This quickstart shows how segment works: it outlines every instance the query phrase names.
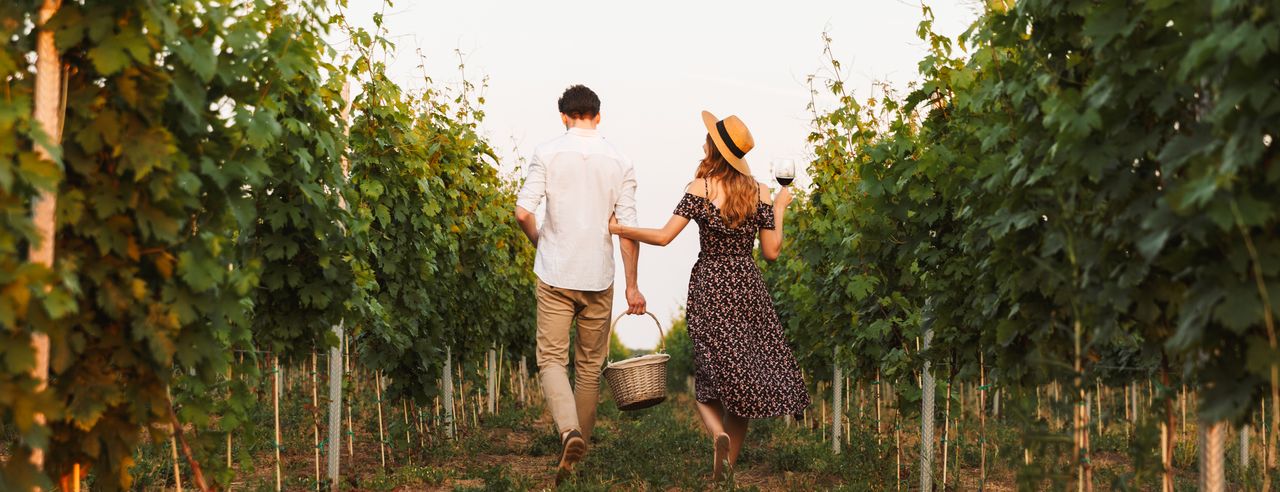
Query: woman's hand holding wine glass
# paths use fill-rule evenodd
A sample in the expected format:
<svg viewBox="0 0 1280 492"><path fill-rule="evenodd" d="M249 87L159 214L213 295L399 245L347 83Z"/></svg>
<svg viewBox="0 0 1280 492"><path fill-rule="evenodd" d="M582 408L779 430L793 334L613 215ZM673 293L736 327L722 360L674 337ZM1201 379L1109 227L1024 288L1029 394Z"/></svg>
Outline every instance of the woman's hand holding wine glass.
<svg viewBox="0 0 1280 492"><path fill-rule="evenodd" d="M785 208L793 201L793 197L788 187L783 187L774 195L774 202L775 208Z"/></svg>
<svg viewBox="0 0 1280 492"><path fill-rule="evenodd" d="M772 165L774 177L782 187L775 196L774 201L775 205L784 209L792 200L792 196L788 186L792 184L795 177L795 161L791 159L778 159L773 161Z"/></svg>

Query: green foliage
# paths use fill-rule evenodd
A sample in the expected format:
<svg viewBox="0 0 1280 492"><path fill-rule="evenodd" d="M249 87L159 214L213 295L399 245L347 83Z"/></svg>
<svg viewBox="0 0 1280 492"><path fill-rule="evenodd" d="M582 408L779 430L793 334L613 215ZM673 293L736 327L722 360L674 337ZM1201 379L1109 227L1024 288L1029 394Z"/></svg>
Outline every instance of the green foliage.
<svg viewBox="0 0 1280 492"><path fill-rule="evenodd" d="M1088 387L1094 379L1117 383L1162 376L1199 386L1203 419L1244 421L1267 391L1277 360L1274 329L1263 321L1280 299L1280 222L1274 138L1280 128L1280 65L1263 61L1280 59L1280 10L1259 2L1059 2L1027 0L1006 9L993 7L956 41L934 34L929 8L918 32L928 51L919 64L923 81L903 97L885 87L877 97L857 99L846 91L838 61L830 57L834 79L811 79L839 98L836 108L815 112L810 171L815 186L787 223L787 257L766 270L803 363L820 377L833 346L841 346L856 375L899 381L896 395L910 395L920 363L930 359L961 379L976 381L981 360L999 386L1029 388L1052 381ZM1054 448L1065 435L1039 428L1028 413L1023 428L1029 446ZM926 318L933 321L934 342L927 352L917 346ZM1048 469L1022 472L1031 482L1047 476ZM1149 453L1153 443L1138 443L1131 456ZM1135 459L1138 473L1157 464Z"/></svg>
<svg viewBox="0 0 1280 492"><path fill-rule="evenodd" d="M341 159L346 144L340 119L343 102L342 91L346 76L330 62L335 52L321 38L332 26L315 12L287 13L285 3L263 9L262 18L272 27L261 44L273 56L245 61L263 82L253 114L240 116L244 121L265 121L263 159L266 175L249 193L258 219L238 237L243 257L258 264L260 280L254 296L253 332L258 346L293 362L336 341L324 338L342 318L354 293L354 277L347 259L356 246L346 232L351 220L341 200L348 190ZM238 22L237 29L253 30L264 26Z"/></svg>
<svg viewBox="0 0 1280 492"><path fill-rule="evenodd" d="M654 489L698 488L705 475L709 474L711 461L706 457L710 450L710 440L700 430L678 419L674 405L679 405L681 400L674 400L645 410L601 416L616 419L617 427L612 429L598 428L594 435L591 456L580 465L577 477L568 484L571 491L577 486L601 482L643 483Z"/></svg>
<svg viewBox="0 0 1280 492"><path fill-rule="evenodd" d="M355 317L362 360L389 376L391 396L407 395L424 401L435 394L446 345L460 361L473 360L493 346L502 346L505 353L526 353L532 345L533 301L532 250L527 246L512 216L515 185L496 174L493 152L475 130L482 113L472 107L466 91L450 101L430 87L419 95L409 95L386 77L385 67L370 56L374 37L360 30L351 30L361 54L354 64L354 76L366 80L354 104L358 112L352 124L350 140L353 233L360 248L352 259L360 292Z"/></svg>
<svg viewBox="0 0 1280 492"><path fill-rule="evenodd" d="M455 486L454 491L477 491L510 492L524 491L532 488L532 481L529 477L520 475L513 475L509 467L501 465L491 465L471 475L483 481L483 487L469 487Z"/></svg>
<svg viewBox="0 0 1280 492"><path fill-rule="evenodd" d="M368 490L389 491L408 486L422 487L426 486L433 487L438 487L442 485L448 476L448 471L440 468L420 466L406 466L396 469L392 474L381 471L375 476L361 481L360 487Z"/></svg>
<svg viewBox="0 0 1280 492"><path fill-rule="evenodd" d="M180 421L197 429L186 437L211 480L225 484L234 476L221 459L199 459L218 453L226 435L249 422L260 354L266 352L296 365L310 352L337 344L329 330L342 321L356 333L361 361L387 374L392 395L433 396L444 346L452 344L461 359L498 345L508 354L527 353L532 343L532 257L510 215L515 183L497 175L494 155L475 129L484 112L472 106L467 90L451 101L432 89L412 97L387 79L370 52L390 47L385 38L351 28L322 1L287 4L187 1L157 5L143 1L65 3L50 22L67 75L64 135L51 163L37 160L32 147L49 141L31 122L32 99L35 2L9 2L0 8L0 28L10 42L0 53L0 70L6 81L0 109L0 272L0 347L0 420L28 445L47 450L45 475L26 465L26 447L14 446L3 473L3 488L27 488L68 472L74 463L92 464L95 489L129 488L135 449L143 437L167 441L172 407ZM36 193L53 188L58 194L55 272L27 262L24 251L36 239L28 210ZM50 387L39 393L31 376L33 332L49 333L53 345ZM335 25L352 35L360 57L341 60L323 38ZM349 79L358 83L350 140L344 136L342 87ZM34 425L36 412L49 416L48 426ZM344 177L344 154L350 162L350 179Z"/></svg>
<svg viewBox="0 0 1280 492"><path fill-rule="evenodd" d="M610 335L608 360L613 361L618 361L626 359L632 356L630 349L629 349L623 345L618 337L616 332L611 332Z"/></svg>
<svg viewBox="0 0 1280 492"><path fill-rule="evenodd" d="M51 22L66 69L66 109L61 150L65 173L58 186L56 265L72 275L75 311L48 332L53 340L50 393L65 408L49 422L53 436L45 469L54 477L66 473L74 462L93 464L99 488L129 487L128 468L144 427L169 423L170 388L181 373L184 390L201 395L223 391L234 347L247 347L250 340L251 291L258 281L257 264L238 255L235 234L255 221L255 208L244 192L262 184L271 171L264 165L276 124L257 109L264 105L261 76L243 60L277 56L255 33L266 31L267 21L259 11L222 4L175 3L160 9L146 2L65 3ZM207 425L207 415L220 403L206 397L184 401L181 416L197 425Z"/></svg>
<svg viewBox="0 0 1280 492"><path fill-rule="evenodd" d="M671 327L667 332L663 340L666 351L670 358L667 364L667 385L669 389L679 391L687 391L693 389L688 387L688 378L693 376L693 346L692 341L689 337L687 327L687 320L683 312L673 320Z"/></svg>
<svg viewBox="0 0 1280 492"><path fill-rule="evenodd" d="M35 1L17 1L0 4L0 34L7 40L0 52L0 77L5 80L0 99L0 426L15 433L28 446L12 446L0 477L0 489L29 487L34 484L48 486L49 482L28 464L27 455L31 448L46 448L50 439L49 428L35 422L36 413L55 416L61 412L61 405L50 391L37 391L38 383L30 374L36 363L31 334L61 332L57 320L74 311L75 303L70 300L76 286L74 276L64 270L56 272L27 261L27 249L38 241L30 213L32 201L39 193L55 189L62 174L63 162L41 161L35 151L35 144L51 147L56 158L59 154L56 146L48 146L49 139L32 120L34 73L26 58L34 49L34 37L26 31L25 23L34 22Z"/></svg>

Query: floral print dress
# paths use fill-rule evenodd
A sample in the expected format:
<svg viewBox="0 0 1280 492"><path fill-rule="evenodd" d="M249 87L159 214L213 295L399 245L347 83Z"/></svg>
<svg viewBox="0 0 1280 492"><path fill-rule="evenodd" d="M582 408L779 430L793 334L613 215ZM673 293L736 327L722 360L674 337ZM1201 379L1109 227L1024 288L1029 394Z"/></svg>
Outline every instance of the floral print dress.
<svg viewBox="0 0 1280 492"><path fill-rule="evenodd" d="M793 354L787 343L771 297L752 254L758 229L772 229L776 226L773 208L762 202L757 204L756 214L734 229L730 227L709 198L686 193L673 213L699 223L701 250L690 277L687 312L688 331L694 346L695 396L700 403L719 401L730 414L748 418L764 418L785 415L800 415L811 402Z"/></svg>

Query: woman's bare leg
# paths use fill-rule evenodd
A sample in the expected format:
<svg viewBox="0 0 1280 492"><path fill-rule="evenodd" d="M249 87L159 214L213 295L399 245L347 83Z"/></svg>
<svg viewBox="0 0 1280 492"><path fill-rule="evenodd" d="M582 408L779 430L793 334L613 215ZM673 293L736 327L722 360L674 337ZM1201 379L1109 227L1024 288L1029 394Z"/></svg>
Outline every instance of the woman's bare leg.
<svg viewBox="0 0 1280 492"><path fill-rule="evenodd" d="M731 462L729 455L731 444L731 439L725 431L723 417L725 413L722 406L719 402L703 403L697 401L697 407L705 429L712 438L713 452L712 480L718 482L723 478L723 469L726 464Z"/></svg>
<svg viewBox="0 0 1280 492"><path fill-rule="evenodd" d="M745 443L749 422L748 418L733 415L726 412L724 419L724 427L726 432L730 438L730 448L728 462L730 466L734 465Z"/></svg>
<svg viewBox="0 0 1280 492"><path fill-rule="evenodd" d="M719 402L704 403L702 402L696 402L698 412L705 429L712 438L722 433L726 432L723 416L725 412Z"/></svg>

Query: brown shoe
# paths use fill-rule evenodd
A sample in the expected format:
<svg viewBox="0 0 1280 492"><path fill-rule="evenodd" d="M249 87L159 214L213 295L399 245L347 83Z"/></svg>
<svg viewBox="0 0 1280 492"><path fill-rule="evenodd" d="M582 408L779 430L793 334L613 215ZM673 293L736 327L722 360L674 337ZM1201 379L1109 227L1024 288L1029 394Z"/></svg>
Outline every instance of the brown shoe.
<svg viewBox="0 0 1280 492"><path fill-rule="evenodd" d="M713 476L713 481L718 482L723 479L724 471L729 456L730 440L729 436L725 433L719 433L714 440L714 453Z"/></svg>
<svg viewBox="0 0 1280 492"><path fill-rule="evenodd" d="M586 443L579 431L575 429L570 431L564 439L562 453L558 468L556 479L556 485L559 485L571 475L574 465L582 459L586 452Z"/></svg>

